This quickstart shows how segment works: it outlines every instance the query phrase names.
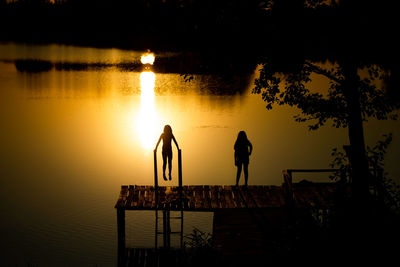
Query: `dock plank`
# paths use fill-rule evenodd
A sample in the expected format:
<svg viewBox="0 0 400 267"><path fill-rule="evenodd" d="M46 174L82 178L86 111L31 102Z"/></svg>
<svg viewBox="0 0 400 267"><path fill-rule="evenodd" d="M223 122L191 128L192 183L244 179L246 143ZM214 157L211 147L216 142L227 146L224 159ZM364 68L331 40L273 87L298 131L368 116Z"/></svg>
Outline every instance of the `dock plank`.
<svg viewBox="0 0 400 267"><path fill-rule="evenodd" d="M255 187L253 185L252 187L248 187L249 198L250 198L252 203L257 207L261 207L263 206L262 203L260 203L258 196L258 194Z"/></svg>
<svg viewBox="0 0 400 267"><path fill-rule="evenodd" d="M211 209L211 204L210 187L207 185L206 185L202 188L204 188L204 205L205 209Z"/></svg>
<svg viewBox="0 0 400 267"><path fill-rule="evenodd" d="M189 192L188 191L189 203L189 207L190 209L194 209L195 207L194 191L194 190L193 186L189 186L188 190Z"/></svg>
<svg viewBox="0 0 400 267"><path fill-rule="evenodd" d="M143 206L145 196L144 195L144 186L137 186L137 194L138 198L137 202L138 208L142 208Z"/></svg>
<svg viewBox="0 0 400 267"><path fill-rule="evenodd" d="M213 211L221 209L265 208L284 207L286 204L285 192L284 188L278 186L258 185L238 188L230 185L198 185L194 186L183 186L183 197L185 201L184 210L199 211ZM162 186L158 187L159 206L156 208L155 189L153 186L145 185L123 185L114 208L130 209L153 210L157 208L162 209L169 208L172 210L180 210L179 199L179 188L176 186ZM306 186L293 184L293 192L296 204L299 208L309 206L309 207L324 208L331 206L333 202L334 192L334 185L321 185L321 184Z"/></svg>
<svg viewBox="0 0 400 267"><path fill-rule="evenodd" d="M137 184L132 190L132 198L131 207L138 207L139 195L139 190Z"/></svg>
<svg viewBox="0 0 400 267"><path fill-rule="evenodd" d="M199 188L199 186L194 186L193 189L194 193L195 205L195 209L201 209L201 192Z"/></svg>
<svg viewBox="0 0 400 267"><path fill-rule="evenodd" d="M225 199L223 186L219 186L218 189L218 195L220 202L220 204L221 208L226 209L227 207L226 201Z"/></svg>
<svg viewBox="0 0 400 267"><path fill-rule="evenodd" d="M232 195L232 187L230 186L224 186L224 194L226 205L227 208L231 209L235 208L235 206L233 202Z"/></svg>
<svg viewBox="0 0 400 267"><path fill-rule="evenodd" d="M127 199L125 205L128 207L130 207L133 200L133 194L134 186L129 186Z"/></svg>
<svg viewBox="0 0 400 267"><path fill-rule="evenodd" d="M213 209L217 209L219 208L218 193L218 188L215 186L211 186L210 190L211 204L211 208Z"/></svg>
<svg viewBox="0 0 400 267"><path fill-rule="evenodd" d="M120 187L122 188L121 189L119 197L116 204L116 207L121 207L125 206L126 200L127 200L128 190L128 186L124 185Z"/></svg>
<svg viewBox="0 0 400 267"><path fill-rule="evenodd" d="M233 199L236 208L243 208L246 206L243 203L241 198L240 195L239 189L237 187L233 187L232 189Z"/></svg>

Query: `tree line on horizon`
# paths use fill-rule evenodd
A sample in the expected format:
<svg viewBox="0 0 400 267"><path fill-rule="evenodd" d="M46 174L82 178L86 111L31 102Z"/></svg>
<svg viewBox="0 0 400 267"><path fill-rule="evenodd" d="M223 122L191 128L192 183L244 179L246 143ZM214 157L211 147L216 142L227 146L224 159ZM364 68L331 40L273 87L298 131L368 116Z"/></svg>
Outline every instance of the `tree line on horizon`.
<svg viewBox="0 0 400 267"><path fill-rule="evenodd" d="M3 6L7 5L11 7L22 8L27 7L50 8L125 8L198 8L217 9L223 7L254 8L267 8L270 1L256 0L243 1L231 0L222 0L218 1L204 0L203 1L197 0L0 0L0 5Z"/></svg>
<svg viewBox="0 0 400 267"><path fill-rule="evenodd" d="M217 49L233 47L246 49L259 53L259 50L286 49L287 45L308 45L301 43L293 43L301 34L303 39L310 38L309 42L327 42L332 34L337 34L338 26L345 24L363 29L380 25L380 31L386 33L393 28L392 18L396 9L390 1L328 0L249 0L245 1L227 0L88 0L0 0L0 21L3 25L0 37L1 41L52 42L56 42L97 46L112 46L130 48L152 45L166 50L205 49Z"/></svg>

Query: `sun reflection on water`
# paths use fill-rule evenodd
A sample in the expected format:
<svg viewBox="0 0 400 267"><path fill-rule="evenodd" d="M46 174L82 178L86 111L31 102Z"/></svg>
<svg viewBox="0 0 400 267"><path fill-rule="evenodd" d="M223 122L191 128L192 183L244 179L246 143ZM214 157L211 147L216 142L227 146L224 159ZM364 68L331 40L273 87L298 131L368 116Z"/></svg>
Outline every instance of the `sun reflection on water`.
<svg viewBox="0 0 400 267"><path fill-rule="evenodd" d="M140 107L137 120L137 125L136 125L141 144L144 149L151 149L154 147L158 137L160 125L160 118L157 113L155 105L155 96L154 92L155 82L156 75L150 71L145 71L140 74L141 96Z"/></svg>

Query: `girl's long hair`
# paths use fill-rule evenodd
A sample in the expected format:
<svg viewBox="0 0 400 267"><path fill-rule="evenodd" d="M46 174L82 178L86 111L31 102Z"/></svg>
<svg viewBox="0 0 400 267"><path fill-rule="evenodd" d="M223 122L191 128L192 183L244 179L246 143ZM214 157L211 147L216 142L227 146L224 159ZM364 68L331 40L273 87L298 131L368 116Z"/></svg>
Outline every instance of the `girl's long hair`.
<svg viewBox="0 0 400 267"><path fill-rule="evenodd" d="M172 137L173 133L172 135L172 129L170 125L165 125L163 132L165 136Z"/></svg>
<svg viewBox="0 0 400 267"><path fill-rule="evenodd" d="M234 146L235 148L239 146L246 145L247 145L248 141L247 136L245 131L240 131L238 134L238 136Z"/></svg>

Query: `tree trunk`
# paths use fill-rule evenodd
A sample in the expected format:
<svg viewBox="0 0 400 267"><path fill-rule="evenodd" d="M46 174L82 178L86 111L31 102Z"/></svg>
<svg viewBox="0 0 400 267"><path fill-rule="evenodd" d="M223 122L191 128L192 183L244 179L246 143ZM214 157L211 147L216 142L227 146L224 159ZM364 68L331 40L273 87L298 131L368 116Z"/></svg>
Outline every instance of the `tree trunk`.
<svg viewBox="0 0 400 267"><path fill-rule="evenodd" d="M361 202L365 201L368 195L368 184L370 175L365 146L363 127L363 123L360 104L360 96L358 80L357 65L346 62L341 64L345 80L343 83L343 92L347 100L348 125L350 148L349 158L351 166L352 184L352 192L355 200Z"/></svg>

